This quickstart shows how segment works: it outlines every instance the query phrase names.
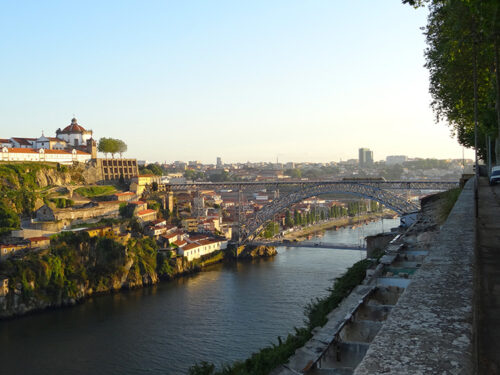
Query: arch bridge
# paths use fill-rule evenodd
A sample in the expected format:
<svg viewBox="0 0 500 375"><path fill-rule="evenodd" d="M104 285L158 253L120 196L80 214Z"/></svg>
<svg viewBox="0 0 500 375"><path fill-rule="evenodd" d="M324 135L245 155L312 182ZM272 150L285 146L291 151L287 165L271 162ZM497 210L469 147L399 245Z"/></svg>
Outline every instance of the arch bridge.
<svg viewBox="0 0 500 375"><path fill-rule="evenodd" d="M415 203L408 200L400 193L404 191L416 191L420 193L427 191L441 191L450 189L458 186L458 181L414 180L388 181L381 179L347 179L339 181L325 180L303 181L289 181L239 182L201 183L169 184L165 185L167 191L173 191L213 189L229 189L238 191L239 201L238 207L239 211L239 242L243 243L253 240L264 228L266 223L273 219L275 215L282 212L292 205L311 197L329 193L342 193L376 201L401 215L413 213L419 210L419 206ZM251 216L241 215L242 202L241 197L243 191L262 189L274 190L275 196L273 200Z"/></svg>

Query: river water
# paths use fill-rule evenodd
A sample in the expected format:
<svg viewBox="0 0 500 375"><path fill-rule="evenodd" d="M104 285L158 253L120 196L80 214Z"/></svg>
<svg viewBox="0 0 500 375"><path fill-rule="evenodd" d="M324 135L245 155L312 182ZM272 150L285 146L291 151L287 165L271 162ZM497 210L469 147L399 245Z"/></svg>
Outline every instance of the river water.
<svg viewBox="0 0 500 375"><path fill-rule="evenodd" d="M303 326L305 305L313 298L323 296L332 284L332 279L339 276L351 265L365 256L362 251L309 248L293 248L279 247L277 257L235 264L223 264L212 266L205 272L147 288L91 298L78 306L44 312L17 319L0 322L0 366L2 374L184 374L193 363L204 360L219 364L246 358L253 352L276 341L278 336L284 337L296 327ZM358 244L361 237L386 230L399 224L398 219L375 222L356 228L325 232L323 237L311 241Z"/></svg>

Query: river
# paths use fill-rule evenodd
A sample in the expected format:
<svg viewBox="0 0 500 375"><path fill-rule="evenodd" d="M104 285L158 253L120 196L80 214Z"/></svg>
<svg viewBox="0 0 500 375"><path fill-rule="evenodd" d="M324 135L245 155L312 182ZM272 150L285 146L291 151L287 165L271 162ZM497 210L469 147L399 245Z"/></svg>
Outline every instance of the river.
<svg viewBox="0 0 500 375"><path fill-rule="evenodd" d="M303 326L305 305L313 298L323 296L332 284L332 279L340 275L351 265L365 256L362 251L309 248L294 248L278 247L278 256L268 259L211 266L205 272L146 288L91 298L84 303L74 307L48 311L16 319L0 322L0 364L3 374L94 374L184 374L193 363L204 360L219 364L247 358L254 351L277 341L278 336L284 337L296 327ZM321 242L359 244L360 237L381 232L399 224L397 219L379 221L353 229L346 228L336 231L326 231Z"/></svg>

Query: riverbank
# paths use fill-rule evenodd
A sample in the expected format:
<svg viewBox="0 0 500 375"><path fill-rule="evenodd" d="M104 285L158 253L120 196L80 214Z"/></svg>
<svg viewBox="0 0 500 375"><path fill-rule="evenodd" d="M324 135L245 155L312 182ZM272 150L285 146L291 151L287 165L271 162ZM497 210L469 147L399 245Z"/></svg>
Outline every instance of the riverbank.
<svg viewBox="0 0 500 375"><path fill-rule="evenodd" d="M372 213L337 219L335 219L311 225L286 234L282 238L293 241L294 240L300 241L306 239L307 236L330 229L337 229L355 225L361 225L381 219L394 219L394 214L390 213L379 212L375 213Z"/></svg>
<svg viewBox="0 0 500 375"><path fill-rule="evenodd" d="M470 269L463 267L471 253L469 223L460 201L453 210L451 217L442 225L457 197L452 191L431 196L421 202L422 209L418 214L416 223L388 244L377 266L367 269L365 278L340 305L329 313L326 321L314 328L314 336L301 348L295 351L288 361L274 370L273 375L336 373L339 368L350 374L379 374L391 372L404 374L421 373L470 373L470 345L471 309L463 305L471 297L467 294L471 291ZM469 200L470 193L460 197ZM461 225L451 224L458 219ZM454 226L454 234L447 233Z"/></svg>
<svg viewBox="0 0 500 375"><path fill-rule="evenodd" d="M304 248L288 249L284 246L276 246L278 256L253 260L220 262L206 267L201 271L150 286L92 297L70 308L60 308L0 322L0 346L9 349L0 354L0 361L5 372L46 375L64 373L105 375L118 372L124 375L135 375L138 369L147 369L151 375L187 374L190 366L205 360L213 362L218 366L244 360L262 348L277 342L278 335L284 340L289 333L295 333L294 327L304 327L304 308L312 298L325 297L332 286L332 279L342 276L350 266L361 259L363 252L327 250L316 248ZM398 225L399 220L391 220L384 223L380 221L352 230L326 231L323 241L334 243L356 243L359 231L369 235L379 233L382 229ZM81 353L76 362L73 353ZM89 331L93 341L89 346ZM31 353L27 360L24 353Z"/></svg>
<svg viewBox="0 0 500 375"><path fill-rule="evenodd" d="M266 375L285 362L298 349L304 346L309 339L313 336L313 331L315 327L323 325L326 323L329 312L338 306L365 277L366 271L374 262L365 259L355 263L340 277L335 280L329 293L326 297L318 299L308 304L305 311L306 321L306 326L302 328L295 328L295 334L290 334L284 339L278 336L278 343L264 348L253 354L246 361L238 361L230 365L226 365L222 371L216 371L214 363L202 362L191 367L189 371L189 375Z"/></svg>
<svg viewBox="0 0 500 375"><path fill-rule="evenodd" d="M191 261L183 257L172 256L168 253L159 252L154 241L147 238L132 240L125 246L106 238L91 238L85 233L68 232L53 239L50 248L39 252L32 252L21 258L8 259L0 264L0 319L17 317L43 310L72 306L83 302L91 296L106 294L153 285L161 281L167 281L202 271L207 266L226 261L241 259L267 258L276 255L276 249L264 246L242 249L242 254L236 258L236 249L220 250Z"/></svg>

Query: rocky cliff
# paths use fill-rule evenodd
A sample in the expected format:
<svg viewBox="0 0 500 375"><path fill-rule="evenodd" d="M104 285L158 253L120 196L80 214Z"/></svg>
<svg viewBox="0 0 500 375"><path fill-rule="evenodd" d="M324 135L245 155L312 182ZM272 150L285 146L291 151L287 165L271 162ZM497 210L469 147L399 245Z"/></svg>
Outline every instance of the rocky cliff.
<svg viewBox="0 0 500 375"><path fill-rule="evenodd" d="M258 246L248 245L240 246L237 250L238 258L243 259L266 258L276 256L277 252L274 246L266 246L262 245Z"/></svg>
<svg viewBox="0 0 500 375"><path fill-rule="evenodd" d="M43 199L47 194L49 190L43 188L50 186L63 186L73 184L80 184L85 183L82 173L85 167L81 166L71 167L40 163L0 163L0 212L6 211L11 211L17 214L29 214L34 210L43 204Z"/></svg>
<svg viewBox="0 0 500 375"><path fill-rule="evenodd" d="M107 238L90 238L87 233L64 233L53 240L50 249L29 253L21 258L12 258L0 264L0 285L5 286L0 291L0 318L22 315L32 311L75 304L88 296L98 293L106 293L124 288L134 288L158 283L160 270L156 269L158 254L154 241L147 239L132 240L126 247Z"/></svg>

